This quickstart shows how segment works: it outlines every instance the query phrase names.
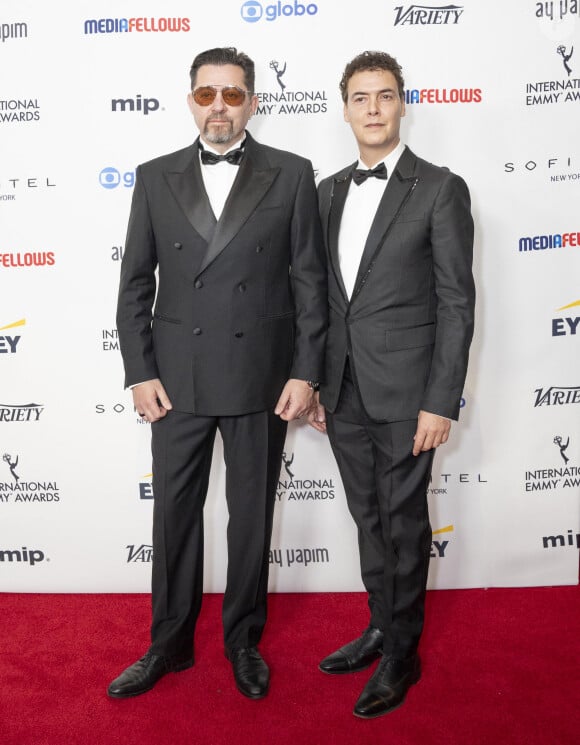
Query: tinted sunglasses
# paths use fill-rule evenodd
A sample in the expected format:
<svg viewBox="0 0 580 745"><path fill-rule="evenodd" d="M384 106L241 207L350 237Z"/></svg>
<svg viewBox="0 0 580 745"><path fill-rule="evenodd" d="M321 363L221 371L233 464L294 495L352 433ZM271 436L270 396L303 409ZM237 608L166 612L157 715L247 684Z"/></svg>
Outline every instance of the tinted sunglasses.
<svg viewBox="0 0 580 745"><path fill-rule="evenodd" d="M201 86L192 91L192 95L195 102L201 106L208 106L213 103L219 90L225 104L229 106L240 106L244 102L246 95L250 93L234 85L218 86Z"/></svg>

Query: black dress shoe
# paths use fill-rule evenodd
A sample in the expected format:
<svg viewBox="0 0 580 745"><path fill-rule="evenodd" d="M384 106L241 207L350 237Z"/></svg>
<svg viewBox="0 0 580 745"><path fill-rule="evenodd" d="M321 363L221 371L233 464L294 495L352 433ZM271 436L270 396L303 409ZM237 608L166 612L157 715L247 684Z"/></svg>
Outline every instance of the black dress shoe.
<svg viewBox="0 0 580 745"><path fill-rule="evenodd" d="M379 629L369 626L360 637L344 646L321 661L319 667L320 671L330 674L341 674L361 671L367 668L375 660L381 656L383 643L383 633Z"/></svg>
<svg viewBox="0 0 580 745"><path fill-rule="evenodd" d="M411 685L419 681L421 674L420 660L416 654L404 660L384 656L365 687L354 708L354 715L366 719L382 716L394 710L402 704Z"/></svg>
<svg viewBox="0 0 580 745"><path fill-rule="evenodd" d="M145 656L129 667L109 685L107 692L110 697L121 698L136 696L152 689L159 679L169 672L178 672L190 668L193 664L193 659L176 659L147 652Z"/></svg>
<svg viewBox="0 0 580 745"><path fill-rule="evenodd" d="M259 699L265 696L268 691L269 683L269 668L261 656L256 647L231 650L227 655L232 664L235 682L238 689L243 695L253 699Z"/></svg>

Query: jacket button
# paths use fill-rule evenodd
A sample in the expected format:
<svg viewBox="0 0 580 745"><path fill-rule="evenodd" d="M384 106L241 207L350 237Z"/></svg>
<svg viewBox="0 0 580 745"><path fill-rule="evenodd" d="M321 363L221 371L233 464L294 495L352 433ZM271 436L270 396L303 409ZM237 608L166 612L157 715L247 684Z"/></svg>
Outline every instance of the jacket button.
<svg viewBox="0 0 580 745"><path fill-rule="evenodd" d="M201 328L197 327L193 329L193 334L196 335L201 335L202 331Z"/></svg>
<svg viewBox="0 0 580 745"><path fill-rule="evenodd" d="M201 289L203 286L203 282L199 279L195 281L194 286L195 289Z"/></svg>
<svg viewBox="0 0 580 745"><path fill-rule="evenodd" d="M182 243L178 242L175 242L174 244L174 248L179 249L183 248L182 247Z"/></svg>
<svg viewBox="0 0 580 745"><path fill-rule="evenodd" d="M246 291L246 284L242 282L238 286L238 290L243 293L244 292Z"/></svg>
<svg viewBox="0 0 580 745"><path fill-rule="evenodd" d="M234 334L236 338L240 338L244 336L244 333L242 331L238 331Z"/></svg>
<svg viewBox="0 0 580 745"><path fill-rule="evenodd" d="M258 253L262 252L263 248L261 245L257 245L259 246L256 246L256 253Z"/></svg>

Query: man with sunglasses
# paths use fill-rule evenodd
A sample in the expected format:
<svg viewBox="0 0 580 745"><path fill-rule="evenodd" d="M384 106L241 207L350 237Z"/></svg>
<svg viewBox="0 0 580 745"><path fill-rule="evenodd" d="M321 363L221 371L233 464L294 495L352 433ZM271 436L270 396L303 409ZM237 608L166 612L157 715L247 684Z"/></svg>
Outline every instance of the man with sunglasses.
<svg viewBox="0 0 580 745"><path fill-rule="evenodd" d="M120 281L117 323L128 388L132 386L135 408L152 426L153 482L154 499L151 645L147 653L110 684L108 694L120 699L149 691L164 674L192 667L194 629L201 605L203 574L203 508L208 488L215 434L221 432L226 470L228 570L223 609L225 652L232 664L235 682L242 694L257 699L268 693L269 671L257 648L265 624L270 542L275 495L287 424L308 412L322 372L326 322L326 277L312 165L304 158L257 143L245 129L257 106L252 59L233 48L217 48L200 53L191 65L188 104L200 133L192 146L141 165L137 171Z"/></svg>

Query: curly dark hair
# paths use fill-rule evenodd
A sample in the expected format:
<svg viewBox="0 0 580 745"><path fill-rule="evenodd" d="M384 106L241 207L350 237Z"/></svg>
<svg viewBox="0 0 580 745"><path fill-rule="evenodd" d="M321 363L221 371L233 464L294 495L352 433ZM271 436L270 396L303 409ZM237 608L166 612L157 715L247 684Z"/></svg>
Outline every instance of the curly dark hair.
<svg viewBox="0 0 580 745"><path fill-rule="evenodd" d="M222 48L215 48L207 50L198 54L193 61L190 70L191 89L194 90L198 69L204 65L235 65L241 67L244 73L244 82L248 91L253 93L255 82L255 66L253 60L243 52L239 52L235 47L226 47Z"/></svg>
<svg viewBox="0 0 580 745"><path fill-rule="evenodd" d="M346 66L339 85L340 90L343 101L346 103L348 95L347 89L349 81L354 74L359 72L366 71L384 70L392 73L397 83L399 97L404 101L404 81L401 68L396 59L387 53L379 51L364 51L349 62Z"/></svg>

